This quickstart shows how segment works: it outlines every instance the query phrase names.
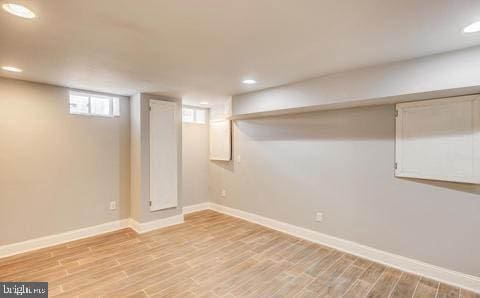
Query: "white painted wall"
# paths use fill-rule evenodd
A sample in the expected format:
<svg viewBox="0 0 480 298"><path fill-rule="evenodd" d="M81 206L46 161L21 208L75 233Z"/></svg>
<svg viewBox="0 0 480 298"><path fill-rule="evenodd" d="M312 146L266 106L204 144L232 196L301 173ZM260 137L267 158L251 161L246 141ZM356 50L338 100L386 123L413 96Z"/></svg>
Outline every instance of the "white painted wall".
<svg viewBox="0 0 480 298"><path fill-rule="evenodd" d="M208 202L209 198L209 193L208 189L209 183L209 140L209 135L208 124L183 123L182 128L182 149L183 185L182 189L183 195L183 202L184 206L188 206Z"/></svg>
<svg viewBox="0 0 480 298"><path fill-rule="evenodd" d="M132 212L131 217L138 222L143 223L177 215L182 213L182 167L181 140L182 142L181 129L181 117L178 117L178 162L178 207L155 211L151 211L149 205L150 196L149 191L150 176L149 167L149 100L168 100L177 102L177 113L181 116L181 100L168 98L142 93L131 96L131 114L130 121L132 138L131 149L131 173L132 177L131 206Z"/></svg>
<svg viewBox="0 0 480 298"><path fill-rule="evenodd" d="M210 162L210 197L213 202L310 229L439 266L473 275L480 276L480 239L477 234L480 223L480 185L474 185L407 179L394 177L394 155L395 121L393 104L371 107L309 113L277 117L235 121L233 134L234 162ZM313 220L317 211L324 212L324 221L320 223ZM221 197L221 189L228 191L225 199Z"/></svg>
<svg viewBox="0 0 480 298"><path fill-rule="evenodd" d="M480 93L480 46L467 49L410 60L371 67L324 76L301 82L255 92L238 95L233 97L233 117L245 117L252 114L261 114L307 111L331 108L339 108L366 105L392 103L402 101L415 100L476 93Z"/></svg>
<svg viewBox="0 0 480 298"><path fill-rule="evenodd" d="M129 157L130 153L129 100L125 97L120 97L120 117L111 118L83 116L69 114L68 88L0 78L0 245L12 243L97 225L129 217L130 170ZM110 201L117 201L117 210L109 210Z"/></svg>
<svg viewBox="0 0 480 298"><path fill-rule="evenodd" d="M142 181L141 177L142 163L142 142L141 119L141 94L139 93L130 97L130 131L131 135L130 152L130 168L131 170L130 175L131 179L130 196L130 217L137 220L141 219L141 209L142 195L141 190Z"/></svg>

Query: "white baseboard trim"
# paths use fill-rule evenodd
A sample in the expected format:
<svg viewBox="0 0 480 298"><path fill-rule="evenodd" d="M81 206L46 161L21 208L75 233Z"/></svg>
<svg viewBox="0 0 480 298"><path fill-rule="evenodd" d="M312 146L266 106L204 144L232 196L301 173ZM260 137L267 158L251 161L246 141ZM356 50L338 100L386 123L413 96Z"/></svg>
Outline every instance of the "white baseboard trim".
<svg viewBox="0 0 480 298"><path fill-rule="evenodd" d="M322 233L275 220L255 214L213 203L209 203L209 209L232 216L236 217L270 228L290 235L323 245L382 264L399 269L403 271L427 277L444 283L463 288L480 293L480 278L429 264L424 262L380 250L350 241L328 235Z"/></svg>
<svg viewBox="0 0 480 298"><path fill-rule="evenodd" d="M480 278L436 266L413 259L383 251L357 243L279 221L244 211L209 202L184 207L184 214L209 209L246 220L266 227L333 248L414 274L420 275L446 283L480 293ZM130 218L106 223L98 225L16 243L0 246L0 258L6 257L67 242L97 235L129 227L139 233L145 233L157 229L173 225L184 223L183 214L144 223L140 223Z"/></svg>
<svg viewBox="0 0 480 298"><path fill-rule="evenodd" d="M26 252L43 248L68 242L109 232L129 227L129 219L123 219L102 224L70 231L48 236L33 239L29 240L6 245L0 246L0 258L6 257Z"/></svg>
<svg viewBox="0 0 480 298"><path fill-rule="evenodd" d="M131 228L139 234L148 232L157 229L165 227L183 223L184 222L184 218L183 214L178 214L180 215L177 215L152 221L143 223L140 223L131 218L129 221L129 227Z"/></svg>
<svg viewBox="0 0 480 298"><path fill-rule="evenodd" d="M186 206L183 207L183 214L189 214L191 213L200 211L210 209L210 205L209 201L208 202L198 204Z"/></svg>
<svg viewBox="0 0 480 298"><path fill-rule="evenodd" d="M109 222L102 224L61 233L33 239L21 242L0 246L0 258L6 257L26 252L44 248L84 238L95 236L106 233L126 228L130 228L139 233L145 233L160 228L183 223L183 214L178 215L153 221L150 222L140 223L130 218L126 219Z"/></svg>

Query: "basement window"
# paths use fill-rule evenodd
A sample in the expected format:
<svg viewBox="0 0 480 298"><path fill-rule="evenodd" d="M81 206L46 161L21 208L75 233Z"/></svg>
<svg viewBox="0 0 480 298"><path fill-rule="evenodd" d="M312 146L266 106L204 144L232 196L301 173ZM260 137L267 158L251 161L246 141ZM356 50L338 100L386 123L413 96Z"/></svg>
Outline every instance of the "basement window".
<svg viewBox="0 0 480 298"><path fill-rule="evenodd" d="M186 123L190 123L205 124L207 120L207 110L202 108L192 107L183 107L182 112L182 121Z"/></svg>
<svg viewBox="0 0 480 298"><path fill-rule="evenodd" d="M70 91L69 98L70 114L79 115L98 116L105 117L109 117L120 116L119 107L119 98L117 97L103 95L99 94L73 91Z"/></svg>

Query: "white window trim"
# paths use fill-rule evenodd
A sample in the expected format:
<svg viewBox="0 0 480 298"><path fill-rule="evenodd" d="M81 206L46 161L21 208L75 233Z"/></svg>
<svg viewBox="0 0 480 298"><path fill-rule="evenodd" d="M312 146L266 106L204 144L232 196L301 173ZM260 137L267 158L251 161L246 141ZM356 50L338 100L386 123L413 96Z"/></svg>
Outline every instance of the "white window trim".
<svg viewBox="0 0 480 298"><path fill-rule="evenodd" d="M95 117L110 118L119 117L120 115L119 98L117 97L88 92L69 90L69 112L71 115L75 115ZM70 111L70 98L72 95L83 96L88 97L88 113L74 112ZM91 97L104 98L109 100L109 115L93 114L91 110L92 106L91 101Z"/></svg>

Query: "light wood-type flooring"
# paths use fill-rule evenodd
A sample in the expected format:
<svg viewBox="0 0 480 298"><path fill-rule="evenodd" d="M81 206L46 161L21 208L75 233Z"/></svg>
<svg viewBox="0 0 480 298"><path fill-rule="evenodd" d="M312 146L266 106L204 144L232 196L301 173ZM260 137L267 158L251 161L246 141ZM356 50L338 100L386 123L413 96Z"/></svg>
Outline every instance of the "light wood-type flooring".
<svg viewBox="0 0 480 298"><path fill-rule="evenodd" d="M71 297L278 297L445 297L480 298L480 295L407 273L265 228L261 226L211 211L203 211L187 215L185 223L139 235L130 229L126 229L7 258L0 259L0 281L49 281L50 296Z"/></svg>

